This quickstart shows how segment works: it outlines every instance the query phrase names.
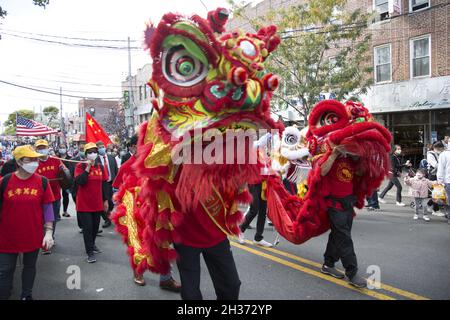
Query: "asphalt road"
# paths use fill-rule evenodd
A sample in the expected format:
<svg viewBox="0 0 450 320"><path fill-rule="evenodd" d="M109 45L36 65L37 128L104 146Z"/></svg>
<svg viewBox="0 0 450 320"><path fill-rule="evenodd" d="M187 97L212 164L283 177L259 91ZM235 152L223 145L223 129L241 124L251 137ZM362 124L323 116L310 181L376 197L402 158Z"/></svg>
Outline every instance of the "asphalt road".
<svg viewBox="0 0 450 320"><path fill-rule="evenodd" d="M275 249L264 249L253 245L250 241L244 246L232 242L234 255L242 283L240 298L253 300L338 299L350 300L371 299L450 299L450 227L444 218L433 217L429 223L422 220L414 221L412 209L396 207L392 197L389 193L386 198L391 204L382 205L383 212L375 213L360 210L354 222L353 237L360 270L367 277L371 276L366 270L379 270L381 289L365 290L352 289L346 282L322 275L319 271L328 234L315 238L300 246L291 244L283 239ZM57 244L52 255L39 257L37 274L33 296L37 299L84 299L88 300L105 299L125 300L130 299L180 299L179 295L159 289L159 275L145 273L147 287L138 287L133 283L127 255L119 237L112 228L105 229L102 236L98 238L97 245L104 252L97 256L97 264L86 264L82 237L77 228L72 202L70 208L71 218L64 218L58 225L56 233ZM203 262L201 287L205 299L215 299L214 290L206 268ZM20 284L20 269L17 268L12 299L18 299ZM271 226L267 226L264 234L267 241L274 241L276 234ZM80 270L80 288L73 279L74 271ZM246 239L253 240L254 230L250 229L245 233ZM179 279L176 267L173 275Z"/></svg>

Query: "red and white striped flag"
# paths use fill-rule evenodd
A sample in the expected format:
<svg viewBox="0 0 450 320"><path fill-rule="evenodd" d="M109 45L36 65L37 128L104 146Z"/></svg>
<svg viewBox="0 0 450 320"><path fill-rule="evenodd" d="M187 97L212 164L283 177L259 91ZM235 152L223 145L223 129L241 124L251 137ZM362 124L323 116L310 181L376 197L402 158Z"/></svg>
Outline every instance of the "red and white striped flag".
<svg viewBox="0 0 450 320"><path fill-rule="evenodd" d="M52 134L57 134L57 131L49 127L30 119L25 118L17 114L16 119L16 136L40 136Z"/></svg>

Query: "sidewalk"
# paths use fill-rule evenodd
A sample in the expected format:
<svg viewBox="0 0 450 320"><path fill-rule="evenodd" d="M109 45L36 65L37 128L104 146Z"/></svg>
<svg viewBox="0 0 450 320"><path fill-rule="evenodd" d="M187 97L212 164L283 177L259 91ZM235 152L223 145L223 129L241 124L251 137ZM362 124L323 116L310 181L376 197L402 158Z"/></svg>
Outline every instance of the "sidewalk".
<svg viewBox="0 0 450 320"><path fill-rule="evenodd" d="M380 203L381 213L390 213L404 215L414 215L414 209L410 207L411 202L415 199L409 195L409 188L404 182L401 178L402 190L402 201L405 205L404 207L396 206L396 192L397 190L395 186L385 194L384 200L386 200L386 204ZM440 217L434 216L428 213L432 220L440 221L441 220L444 222L448 220L444 217ZM387 178L382 184L379 189L378 196L382 192L389 182ZM361 212L370 212L362 208ZM441 213L446 211L441 208Z"/></svg>
<svg viewBox="0 0 450 320"><path fill-rule="evenodd" d="M403 177L399 179L402 186L402 202L408 205L410 202L414 201L414 198L409 195L409 186L407 186L404 182ZM396 200L396 195L397 189L394 185L386 194L385 196L385 200L391 203L395 204ZM390 180L389 179L385 179L379 188L378 195L378 197L388 184Z"/></svg>

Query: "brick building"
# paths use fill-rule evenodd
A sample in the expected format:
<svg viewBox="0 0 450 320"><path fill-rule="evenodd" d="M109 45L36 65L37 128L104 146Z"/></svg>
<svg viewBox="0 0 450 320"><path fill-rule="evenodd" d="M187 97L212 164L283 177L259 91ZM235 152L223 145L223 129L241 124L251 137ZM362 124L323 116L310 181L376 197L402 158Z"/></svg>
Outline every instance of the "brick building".
<svg viewBox="0 0 450 320"><path fill-rule="evenodd" d="M380 122L388 128L393 135L395 143L402 145L406 156L417 164L426 152L426 144L441 139L450 132L450 59L449 55L450 43L450 2L446 0L411 0L385 1L377 0L373 5L378 11L377 21L371 25L372 38L374 77L374 84L362 100Z"/></svg>
<svg viewBox="0 0 450 320"><path fill-rule="evenodd" d="M382 124L390 130L394 138L394 143L401 144L407 157L417 164L426 152L426 144L450 134L450 1L446 0L348 0L346 10L361 9L365 12L374 12L374 18L367 31L372 34L371 47L372 60L367 62L372 65L374 83L366 95L360 97L362 101ZM303 0L266 0L254 5L248 4L244 14L250 18L263 15L271 9L289 6L306 2ZM250 31L251 27L246 21L235 18L229 24L227 29L239 28Z"/></svg>

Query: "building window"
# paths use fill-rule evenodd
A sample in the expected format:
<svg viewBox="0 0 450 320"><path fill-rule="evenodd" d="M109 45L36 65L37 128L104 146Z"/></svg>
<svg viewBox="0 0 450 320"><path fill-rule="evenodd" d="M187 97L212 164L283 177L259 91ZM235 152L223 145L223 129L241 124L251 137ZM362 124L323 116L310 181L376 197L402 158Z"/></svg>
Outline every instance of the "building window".
<svg viewBox="0 0 450 320"><path fill-rule="evenodd" d="M374 8L376 11L378 15L378 17L374 20L378 21L382 21L385 20L389 18L389 0L374 0Z"/></svg>
<svg viewBox="0 0 450 320"><path fill-rule="evenodd" d="M409 0L410 13L411 12L413 12L428 8L430 7L430 1L428 0Z"/></svg>
<svg viewBox="0 0 450 320"><path fill-rule="evenodd" d="M142 86L139 86L139 99L141 102L142 98Z"/></svg>
<svg viewBox="0 0 450 320"><path fill-rule="evenodd" d="M375 47L374 50L375 77L375 83L388 82L392 80L391 75L391 45L390 44L377 47Z"/></svg>
<svg viewBox="0 0 450 320"><path fill-rule="evenodd" d="M411 74L414 79L414 77L431 76L431 47L430 43L431 41L430 34L426 36L414 39L411 39L410 44L411 68Z"/></svg>

